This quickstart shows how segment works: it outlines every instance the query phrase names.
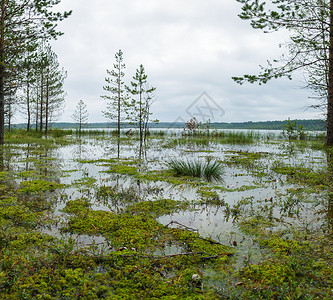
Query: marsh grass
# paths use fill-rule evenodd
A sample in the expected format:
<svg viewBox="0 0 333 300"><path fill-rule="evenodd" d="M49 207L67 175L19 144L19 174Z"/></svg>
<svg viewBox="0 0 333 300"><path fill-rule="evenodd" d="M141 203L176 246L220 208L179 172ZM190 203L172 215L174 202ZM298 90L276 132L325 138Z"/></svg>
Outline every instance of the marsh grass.
<svg viewBox="0 0 333 300"><path fill-rule="evenodd" d="M239 131L216 131L212 133L212 137L217 141L221 143L234 144L251 144L261 139L260 135L258 132L250 131L245 132Z"/></svg>
<svg viewBox="0 0 333 300"><path fill-rule="evenodd" d="M29 144L33 143L47 145L51 145L57 143L62 146L64 142L66 142L67 137L72 135L73 131L69 130L55 129L49 130L47 135L43 132L38 131L34 130L27 131L23 129L14 129L10 131L5 131L5 142L8 144Z"/></svg>
<svg viewBox="0 0 333 300"><path fill-rule="evenodd" d="M198 146L196 147L205 146L209 146L212 144L252 144L260 140L262 138L258 132L250 131L246 132L232 131L214 131L209 135L206 133L201 135L191 136L185 136L173 138L169 139L164 145L165 148L170 148L178 146Z"/></svg>
<svg viewBox="0 0 333 300"><path fill-rule="evenodd" d="M174 138L168 139L168 140L164 145L165 148L171 148L179 146L187 146L191 147L196 146L198 147L203 146L209 146L210 140L208 137L182 137L178 138Z"/></svg>
<svg viewBox="0 0 333 300"><path fill-rule="evenodd" d="M156 131L148 131L148 136L155 137L166 137L168 133L167 131L163 130L160 130Z"/></svg>
<svg viewBox="0 0 333 300"><path fill-rule="evenodd" d="M222 164L218 161L209 159L208 161L192 160L171 159L168 163L170 170L178 175L185 176L204 178L208 181L213 181L213 180L217 181L221 180L224 173L224 169Z"/></svg>
<svg viewBox="0 0 333 300"><path fill-rule="evenodd" d="M81 133L77 128L74 132L76 136L100 136L111 135L113 134L113 130L112 132L105 130L86 130L88 129L81 130Z"/></svg>

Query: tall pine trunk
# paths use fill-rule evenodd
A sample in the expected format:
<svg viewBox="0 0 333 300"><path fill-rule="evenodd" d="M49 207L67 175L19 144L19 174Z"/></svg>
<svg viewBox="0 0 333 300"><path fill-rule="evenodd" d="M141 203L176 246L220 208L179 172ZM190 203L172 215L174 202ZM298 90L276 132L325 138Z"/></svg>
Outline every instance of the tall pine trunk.
<svg viewBox="0 0 333 300"><path fill-rule="evenodd" d="M4 103L5 99L4 94L4 88L5 66L5 55L4 50L5 36L4 38L5 30L5 5L6 1L2 0L1 5L1 9L0 30L0 81L0 145L4 145L4 126L5 128L4 119Z"/></svg>
<svg viewBox="0 0 333 300"><path fill-rule="evenodd" d="M118 131L117 136L119 140L120 137L120 131L121 113L121 80L121 62L119 59L118 68L119 72L118 73L118 121Z"/></svg>
<svg viewBox="0 0 333 300"><path fill-rule="evenodd" d="M121 111L120 113L121 107L121 100L120 87L120 83L118 86L118 109L117 107L118 111L117 126L118 131L117 136L119 140L120 137L120 129L121 115Z"/></svg>
<svg viewBox="0 0 333 300"><path fill-rule="evenodd" d="M40 121L40 125L39 123L40 128L40 132L42 132L43 128L43 102L44 98L43 100L44 95L43 86L44 82L43 71L42 69L41 78L41 87L40 104L40 116L39 114Z"/></svg>
<svg viewBox="0 0 333 300"><path fill-rule="evenodd" d="M46 85L46 98L45 115L45 133L47 136L48 130L49 114L49 77L47 74Z"/></svg>
<svg viewBox="0 0 333 300"><path fill-rule="evenodd" d="M142 89L142 85L140 85L140 89L139 98L140 102L139 103L139 125L140 143L140 150L139 148L140 153L139 154L140 158L143 151L143 137L142 118L142 97L143 97L142 93L143 93Z"/></svg>
<svg viewBox="0 0 333 300"><path fill-rule="evenodd" d="M30 129L31 118L30 105L30 85L28 80L27 85L27 96L26 94L27 98L27 131L31 130Z"/></svg>
<svg viewBox="0 0 333 300"><path fill-rule="evenodd" d="M38 131L38 127L39 111L39 100L38 85L36 88L36 107L35 116L36 114L35 119L35 130Z"/></svg>
<svg viewBox="0 0 333 300"><path fill-rule="evenodd" d="M8 107L8 130L10 133L11 129L11 125L12 109L12 105L11 100L12 102L11 95L9 100Z"/></svg>
<svg viewBox="0 0 333 300"><path fill-rule="evenodd" d="M329 146L333 145L333 0L331 0L330 3L330 38L329 55L328 86L327 112L327 138L326 142Z"/></svg>

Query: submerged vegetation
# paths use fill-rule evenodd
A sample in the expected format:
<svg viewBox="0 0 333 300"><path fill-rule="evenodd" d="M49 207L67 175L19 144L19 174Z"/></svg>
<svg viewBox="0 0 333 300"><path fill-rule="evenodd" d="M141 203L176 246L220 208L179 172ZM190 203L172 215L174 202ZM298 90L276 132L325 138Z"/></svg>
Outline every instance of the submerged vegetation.
<svg viewBox="0 0 333 300"><path fill-rule="evenodd" d="M136 135L118 138L107 131L83 132L80 137L73 131L50 131L47 138L33 131L28 134L17 129L7 135L7 143L1 150L0 195L0 293L2 299L232 299L332 299L333 269L332 238L333 222L332 149L325 147L322 140L299 140L263 137L256 133L223 133L211 131L209 136L182 136L158 133L149 135L147 156L137 159L138 139ZM252 142L247 142L240 136L250 138Z"/></svg>

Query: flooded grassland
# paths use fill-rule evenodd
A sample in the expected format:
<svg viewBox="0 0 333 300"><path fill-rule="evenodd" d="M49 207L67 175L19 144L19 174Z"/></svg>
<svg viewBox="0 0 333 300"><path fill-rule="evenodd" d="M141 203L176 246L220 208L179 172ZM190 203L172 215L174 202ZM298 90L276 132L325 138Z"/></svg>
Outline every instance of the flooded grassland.
<svg viewBox="0 0 333 300"><path fill-rule="evenodd" d="M227 133L214 137L184 137L157 132L149 137L145 155L138 156L139 147L137 136L116 138L106 133L96 132L79 137L69 132L56 132L47 138L15 132L7 137L7 143L1 151L0 194L0 299L257 299L329 299L333 297L332 241L333 219L333 149L324 146L324 142L320 140L288 141L275 137L244 132L240 134ZM182 171L177 171L172 163L181 164ZM210 176L218 171L218 176Z"/></svg>

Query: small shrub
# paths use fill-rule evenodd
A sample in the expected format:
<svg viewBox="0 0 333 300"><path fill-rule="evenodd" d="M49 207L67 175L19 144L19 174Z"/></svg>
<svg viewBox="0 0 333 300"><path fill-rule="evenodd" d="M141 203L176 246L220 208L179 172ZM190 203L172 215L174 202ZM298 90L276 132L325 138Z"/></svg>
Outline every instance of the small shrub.
<svg viewBox="0 0 333 300"><path fill-rule="evenodd" d="M291 140L298 140L296 139L305 140L306 138L306 134L304 130L304 126L302 124L298 126L297 127L296 120L292 121L289 117L284 126L283 124L283 132L282 134L286 139Z"/></svg>

